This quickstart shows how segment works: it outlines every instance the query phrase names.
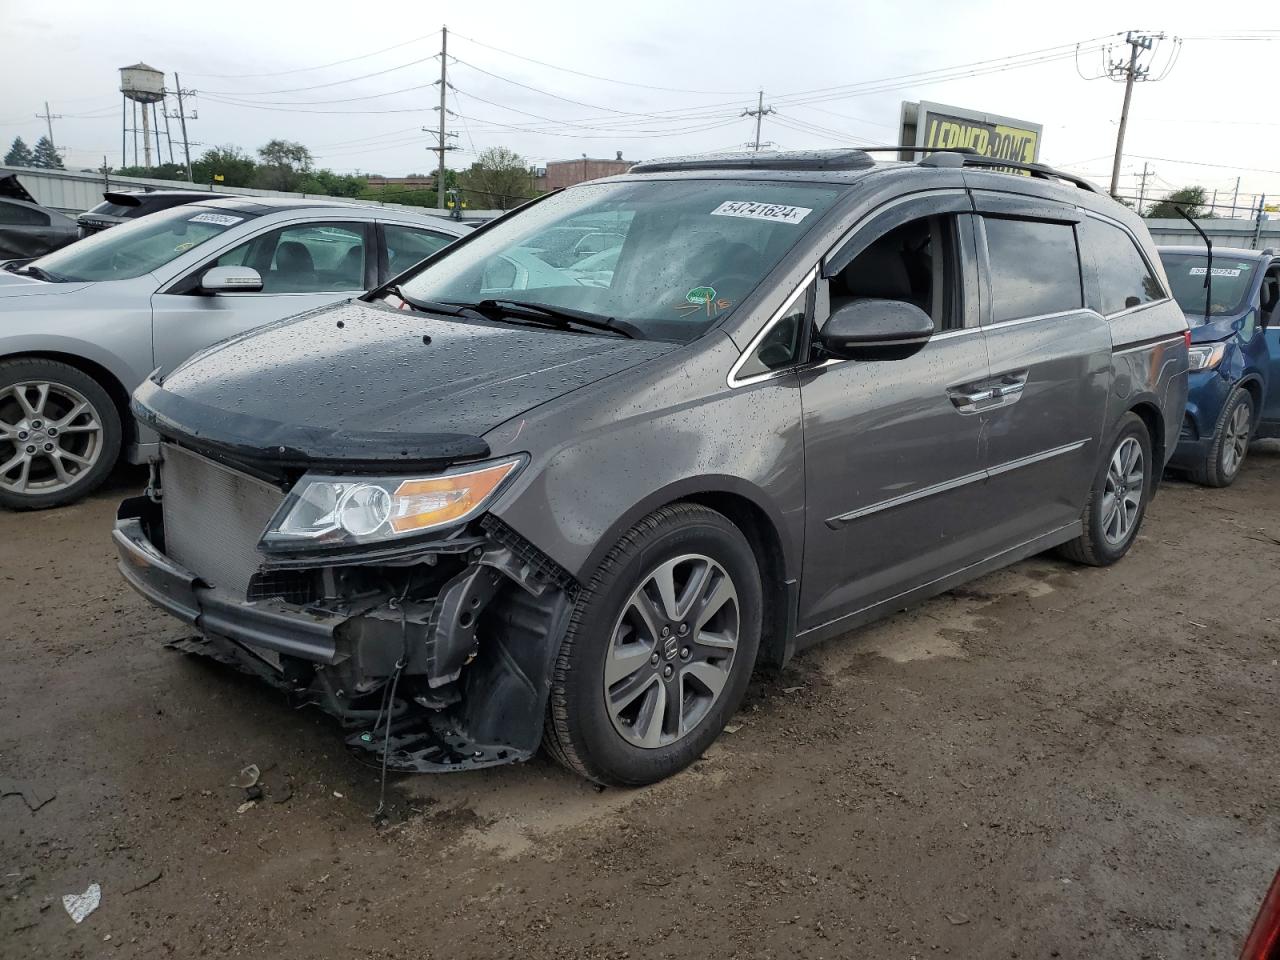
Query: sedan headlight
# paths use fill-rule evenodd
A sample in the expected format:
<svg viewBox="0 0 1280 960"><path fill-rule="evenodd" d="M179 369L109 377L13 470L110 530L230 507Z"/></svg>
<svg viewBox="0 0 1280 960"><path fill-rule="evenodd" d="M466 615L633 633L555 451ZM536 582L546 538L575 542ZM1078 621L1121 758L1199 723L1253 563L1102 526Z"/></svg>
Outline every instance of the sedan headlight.
<svg viewBox="0 0 1280 960"><path fill-rule="evenodd" d="M1191 346L1189 350L1189 369L1193 371L1216 368L1222 360L1225 353L1226 346L1225 342Z"/></svg>
<svg viewBox="0 0 1280 960"><path fill-rule="evenodd" d="M373 477L328 475L309 473L302 478L274 517L261 541L265 548L288 549L292 547L357 545L392 541L465 522L478 514L522 464L523 458L512 458L428 476L412 477Z"/></svg>

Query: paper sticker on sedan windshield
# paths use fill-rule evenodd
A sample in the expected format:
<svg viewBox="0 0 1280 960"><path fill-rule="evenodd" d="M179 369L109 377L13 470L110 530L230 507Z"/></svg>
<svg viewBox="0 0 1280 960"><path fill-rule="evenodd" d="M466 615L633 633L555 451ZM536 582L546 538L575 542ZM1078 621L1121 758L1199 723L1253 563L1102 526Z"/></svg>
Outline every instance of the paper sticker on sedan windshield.
<svg viewBox="0 0 1280 960"><path fill-rule="evenodd" d="M208 223L227 227L232 226L242 221L242 217L213 213L201 213L189 219L190 223Z"/></svg>
<svg viewBox="0 0 1280 960"><path fill-rule="evenodd" d="M710 213L714 216L729 216L792 224L800 223L813 210L810 208L750 201L726 201Z"/></svg>
<svg viewBox="0 0 1280 960"><path fill-rule="evenodd" d="M1242 270L1238 268L1229 268L1213 267L1212 274L1213 277L1238 277L1242 275ZM1206 267L1191 267L1189 275L1193 276L1204 276L1206 272Z"/></svg>

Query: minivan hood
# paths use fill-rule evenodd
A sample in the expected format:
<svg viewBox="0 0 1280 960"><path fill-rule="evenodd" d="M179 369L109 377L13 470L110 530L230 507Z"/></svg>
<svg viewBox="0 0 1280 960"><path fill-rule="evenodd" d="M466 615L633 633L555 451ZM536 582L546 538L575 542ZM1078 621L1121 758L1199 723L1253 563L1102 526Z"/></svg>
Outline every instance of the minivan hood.
<svg viewBox="0 0 1280 960"><path fill-rule="evenodd" d="M488 456L489 450L481 435L525 411L585 385L676 349L676 344L402 312L380 304L350 301L291 318L219 343L189 360L159 382L149 380L135 393L134 412L161 433L200 449L281 465L328 464L346 466L388 462L438 465Z"/></svg>

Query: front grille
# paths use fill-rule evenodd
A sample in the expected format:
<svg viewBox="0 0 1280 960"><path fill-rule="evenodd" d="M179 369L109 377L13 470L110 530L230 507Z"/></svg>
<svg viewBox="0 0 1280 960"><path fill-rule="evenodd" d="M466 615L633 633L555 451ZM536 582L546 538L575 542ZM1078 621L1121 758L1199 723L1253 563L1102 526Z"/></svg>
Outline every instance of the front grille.
<svg viewBox="0 0 1280 960"><path fill-rule="evenodd" d="M256 547L268 523L284 499L284 494L273 486L175 446L164 445L161 482L166 554L221 592L243 599L261 561Z"/></svg>

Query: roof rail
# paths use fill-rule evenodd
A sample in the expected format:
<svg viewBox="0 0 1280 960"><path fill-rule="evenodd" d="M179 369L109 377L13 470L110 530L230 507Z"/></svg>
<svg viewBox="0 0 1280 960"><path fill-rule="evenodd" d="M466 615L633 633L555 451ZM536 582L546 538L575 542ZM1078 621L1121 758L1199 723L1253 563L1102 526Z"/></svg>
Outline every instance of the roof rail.
<svg viewBox="0 0 1280 960"><path fill-rule="evenodd" d="M760 169L783 170L859 170L871 168L875 163L863 150L841 148L824 150L762 151L754 152L739 151L654 159L633 164L629 171L637 173L708 170Z"/></svg>
<svg viewBox="0 0 1280 960"><path fill-rule="evenodd" d="M1062 171L1041 163L1015 161L980 155L967 148L934 151L927 157L919 161L919 165L932 166L971 166L991 169L1024 171L1034 177L1045 179L1056 179L1068 182L1081 189L1097 194L1102 194L1102 190L1090 181L1082 177ZM959 155L960 163L949 159L948 155L954 156Z"/></svg>

